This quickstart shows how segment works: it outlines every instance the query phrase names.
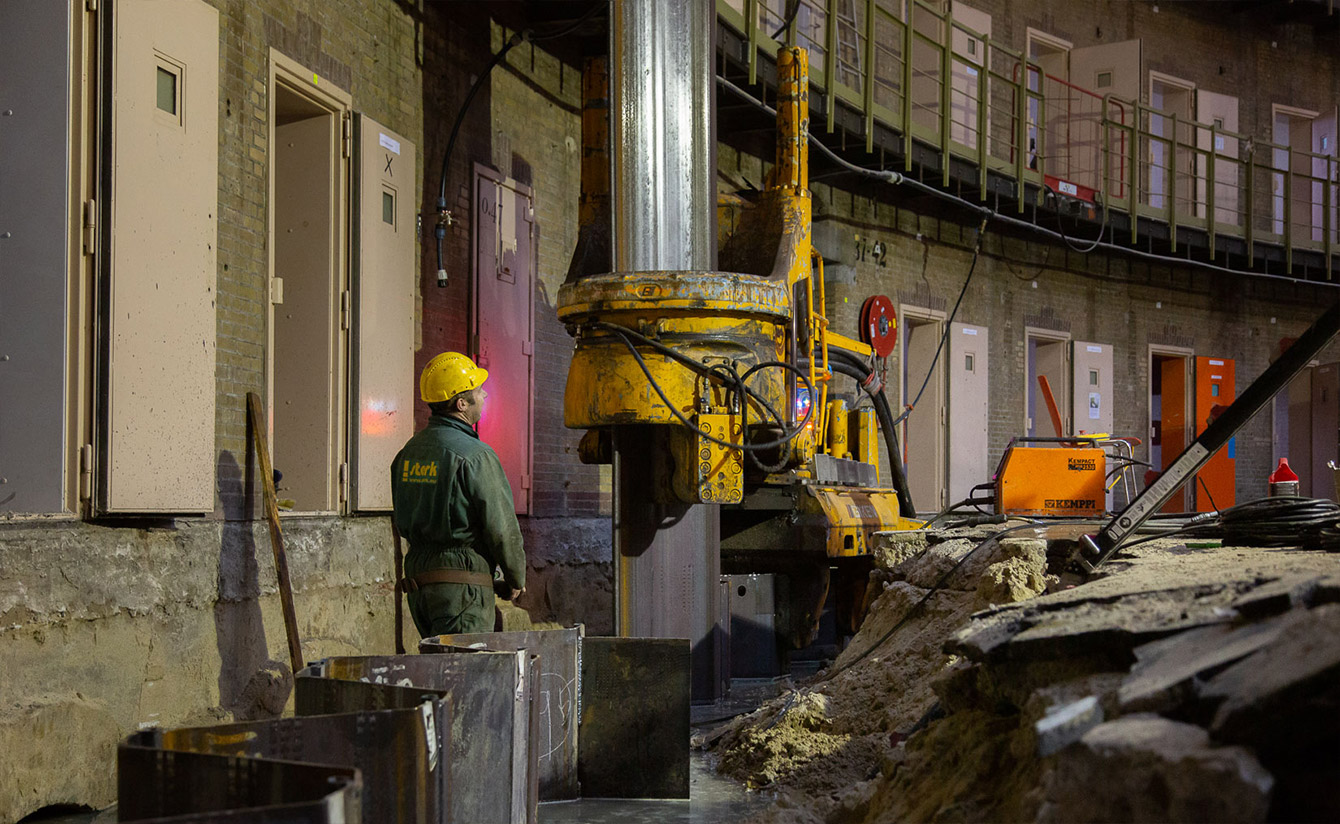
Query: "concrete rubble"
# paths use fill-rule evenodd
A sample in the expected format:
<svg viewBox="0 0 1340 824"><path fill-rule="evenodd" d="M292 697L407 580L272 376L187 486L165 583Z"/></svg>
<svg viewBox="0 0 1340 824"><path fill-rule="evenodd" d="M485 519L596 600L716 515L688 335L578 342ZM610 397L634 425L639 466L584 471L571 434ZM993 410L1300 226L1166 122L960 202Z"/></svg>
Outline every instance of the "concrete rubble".
<svg viewBox="0 0 1340 824"><path fill-rule="evenodd" d="M775 802L756 821L846 824L902 821L1307 821L1340 819L1334 780L1340 773L1340 554L1279 548L1190 547L1175 538L1160 539L1121 551L1089 582L1063 589L1057 578L1074 542L1017 530L984 542L985 530L885 535L876 553L878 585L865 624L825 674L704 738L723 772L775 794Z"/></svg>

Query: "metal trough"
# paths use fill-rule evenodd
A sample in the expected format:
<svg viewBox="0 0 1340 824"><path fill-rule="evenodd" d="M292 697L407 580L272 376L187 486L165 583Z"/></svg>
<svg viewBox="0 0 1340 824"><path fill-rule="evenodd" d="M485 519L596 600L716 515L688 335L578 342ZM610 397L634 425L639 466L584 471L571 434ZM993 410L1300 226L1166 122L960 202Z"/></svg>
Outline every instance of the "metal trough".
<svg viewBox="0 0 1340 824"><path fill-rule="evenodd" d="M525 651L538 656L538 689L535 695L538 714L539 735L530 742L538 759L538 801L570 800L581 797L581 786L578 779L578 721L580 710L580 662L583 628L579 625L569 629L432 636L421 640L419 650L423 653L467 653L481 651Z"/></svg>
<svg viewBox="0 0 1340 824"><path fill-rule="evenodd" d="M363 785L357 768L170 750L161 745L161 731L151 730L132 735L118 748L118 821L215 823L252 822L272 824L360 824Z"/></svg>
<svg viewBox="0 0 1340 824"><path fill-rule="evenodd" d="M537 821L538 791L536 753L528 743L539 738L539 715L533 697L537 691L538 672L533 656L523 651L479 653L468 655L429 655L338 657L324 660L306 669L321 678L436 690L447 694L452 714L450 744L446 752L450 788L447 820L456 824L533 824Z"/></svg>

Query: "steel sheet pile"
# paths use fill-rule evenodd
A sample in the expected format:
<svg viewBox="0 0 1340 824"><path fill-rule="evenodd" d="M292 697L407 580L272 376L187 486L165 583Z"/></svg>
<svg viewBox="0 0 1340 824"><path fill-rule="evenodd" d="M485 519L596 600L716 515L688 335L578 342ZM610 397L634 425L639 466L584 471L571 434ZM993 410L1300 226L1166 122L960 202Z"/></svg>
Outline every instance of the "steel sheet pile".
<svg viewBox="0 0 1340 824"><path fill-rule="evenodd" d="M465 824L534 824L539 802L582 797L688 797L688 643L681 639L585 638L581 626L570 629L432 637L421 643L421 655L334 657L306 666L295 679L294 717L170 730L150 729L129 737L118 750L120 821L411 822ZM631 720L640 734L630 739L624 732ZM635 705L635 720L620 706ZM643 702L622 700L628 695L647 697ZM647 740L661 744L648 753Z"/></svg>

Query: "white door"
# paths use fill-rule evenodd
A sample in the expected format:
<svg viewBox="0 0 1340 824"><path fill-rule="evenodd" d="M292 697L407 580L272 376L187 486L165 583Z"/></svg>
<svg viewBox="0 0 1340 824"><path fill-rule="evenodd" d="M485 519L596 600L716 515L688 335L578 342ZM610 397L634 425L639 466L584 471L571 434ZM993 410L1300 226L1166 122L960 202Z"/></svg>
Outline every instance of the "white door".
<svg viewBox="0 0 1340 824"><path fill-rule="evenodd" d="M1111 345L1080 341L1073 341L1072 347L1073 381L1073 399L1071 415L1073 435L1113 434L1113 409L1112 386L1113 354Z"/></svg>
<svg viewBox="0 0 1340 824"><path fill-rule="evenodd" d="M354 509L383 511L391 509L389 469L394 456L414 432L415 377L414 372L415 294L418 281L416 228L415 146L399 135L360 114L355 132L356 218L355 223L357 256L353 277L355 313L351 396L358 407L354 410L352 501Z"/></svg>
<svg viewBox="0 0 1340 824"><path fill-rule="evenodd" d="M103 394L107 405L101 443L104 459L99 505L106 512L208 512L214 508L215 464L215 302L218 191L218 11L198 0L168 3L129 0L116 4L110 190L102 196L110 211L110 259L105 262L109 288L102 311L108 334Z"/></svg>
<svg viewBox="0 0 1340 824"><path fill-rule="evenodd" d="M1220 132L1237 132L1239 128L1239 100L1235 96L1202 90L1198 91L1196 121L1214 126L1214 130L1197 127L1197 146L1204 154L1197 158L1197 216L1208 217L1209 153L1214 154L1213 201L1216 222L1240 227L1244 225L1240 200L1241 188L1239 182L1241 170L1236 161L1239 155L1238 139Z"/></svg>
<svg viewBox="0 0 1340 824"><path fill-rule="evenodd" d="M988 460L988 331L986 327L956 322L951 324L948 346L949 389L948 394L948 414L949 472L948 476L949 502L957 502L968 497L973 486L990 480Z"/></svg>

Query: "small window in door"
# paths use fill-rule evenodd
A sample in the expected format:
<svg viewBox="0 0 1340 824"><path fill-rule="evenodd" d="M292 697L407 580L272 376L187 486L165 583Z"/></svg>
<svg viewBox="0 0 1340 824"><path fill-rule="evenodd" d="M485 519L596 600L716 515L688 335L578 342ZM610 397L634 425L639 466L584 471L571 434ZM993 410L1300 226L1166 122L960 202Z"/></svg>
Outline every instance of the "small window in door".
<svg viewBox="0 0 1340 824"><path fill-rule="evenodd" d="M1099 89L1108 88L1112 86L1113 78L1113 71L1103 71L1097 73L1095 86Z"/></svg>
<svg viewBox="0 0 1340 824"><path fill-rule="evenodd" d="M1210 393L1212 397L1218 397L1220 394L1220 385L1216 383L1212 383Z"/></svg>
<svg viewBox="0 0 1340 824"><path fill-rule="evenodd" d="M156 70L156 100L157 108L167 113L176 116L178 108L178 78L176 74L160 66Z"/></svg>
<svg viewBox="0 0 1340 824"><path fill-rule="evenodd" d="M183 124L183 107L184 95L183 80L185 72L183 65L161 53L155 52L155 65L154 91L155 99L155 118L160 122L179 126Z"/></svg>
<svg viewBox="0 0 1340 824"><path fill-rule="evenodd" d="M382 195L382 218L383 222L394 227L395 225L395 196L393 192L384 189Z"/></svg>
<svg viewBox="0 0 1340 824"><path fill-rule="evenodd" d="M1099 370L1095 369L1089 369L1089 386L1098 386L1099 382Z"/></svg>
<svg viewBox="0 0 1340 824"><path fill-rule="evenodd" d="M974 355L971 353L965 353L965 371L970 373L974 371Z"/></svg>

